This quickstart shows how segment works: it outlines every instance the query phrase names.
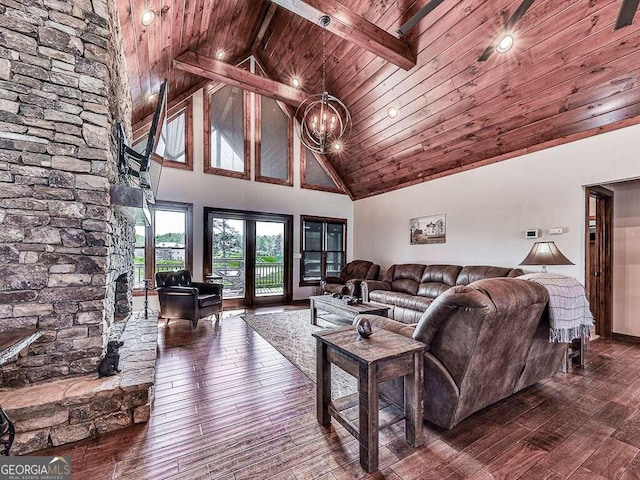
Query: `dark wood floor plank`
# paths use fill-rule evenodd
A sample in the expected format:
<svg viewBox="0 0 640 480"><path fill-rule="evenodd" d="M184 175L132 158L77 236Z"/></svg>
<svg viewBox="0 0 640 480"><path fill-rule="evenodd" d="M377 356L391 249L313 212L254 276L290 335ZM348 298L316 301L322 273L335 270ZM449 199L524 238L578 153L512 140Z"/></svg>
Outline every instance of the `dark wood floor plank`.
<svg viewBox="0 0 640 480"><path fill-rule="evenodd" d="M596 413L595 417L602 424L615 428L622 426L625 422L635 411L633 407L615 402L611 401L606 404L601 410Z"/></svg>
<svg viewBox="0 0 640 480"><path fill-rule="evenodd" d="M640 480L640 456L636 454L636 456L629 465L623 474L620 478L622 480Z"/></svg>
<svg viewBox="0 0 640 480"><path fill-rule="evenodd" d="M390 452L386 446L380 448L379 453L379 470L371 474L368 473L360 466L359 459L354 460L349 463L342 465L335 470L330 472L336 480L351 480L356 479L379 480L397 480L401 478L387 466L394 464L398 459L395 455Z"/></svg>
<svg viewBox="0 0 640 480"><path fill-rule="evenodd" d="M542 466L538 463L525 472L523 475L519 477L519 480L562 480L565 478L550 470Z"/></svg>
<svg viewBox="0 0 640 480"><path fill-rule="evenodd" d="M462 452L463 455L467 455L482 463L483 465L487 465L495 458L512 445L522 440L530 434L530 430L517 424L501 427L492 431L467 447Z"/></svg>
<svg viewBox="0 0 640 480"><path fill-rule="evenodd" d="M613 432L613 428L607 426L600 423L593 418L585 423L571 435L559 444L544 458L538 464L553 471L565 478L570 476L582 463L588 459Z"/></svg>
<svg viewBox="0 0 640 480"><path fill-rule="evenodd" d="M416 479L421 478L422 474L432 469L436 466L447 461L456 455L457 451L442 441L438 440L428 445L422 446L410 455L400 460L390 468L403 479Z"/></svg>
<svg viewBox="0 0 640 480"><path fill-rule="evenodd" d="M568 408L563 402L560 402L550 399L538 405L516 419L517 423L529 429L534 430L539 428L564 410Z"/></svg>
<svg viewBox="0 0 640 480"><path fill-rule="evenodd" d="M493 477L491 476L483 470L481 470L477 472L471 477L469 477L469 480L493 480Z"/></svg>
<svg viewBox="0 0 640 480"><path fill-rule="evenodd" d="M292 469L305 461L305 459L330 451L342 446L342 450L336 454L341 456L348 455L358 449L357 442L354 438L346 438L348 435L341 434L334 430L330 432L319 441L314 440L301 445L296 445L292 442L291 447L286 449L271 449L270 445L266 446L270 453L266 458L253 461L248 465L234 469L234 474L237 479L255 478L259 476L267 477L284 470Z"/></svg>
<svg viewBox="0 0 640 480"><path fill-rule="evenodd" d="M555 415L547 422L533 432L526 438L526 442L533 446L543 450L550 451L571 434L587 420L588 416L584 411L574 408L564 410Z"/></svg>
<svg viewBox="0 0 640 480"><path fill-rule="evenodd" d="M505 480L519 477L547 454L547 451L532 445L525 441L521 441L505 450L502 454L493 459L484 469L488 473L496 479Z"/></svg>
<svg viewBox="0 0 640 480"><path fill-rule="evenodd" d="M626 420L613 434L612 437L633 446L640 448L640 409L635 411L633 415Z"/></svg>
<svg viewBox="0 0 640 480"><path fill-rule="evenodd" d="M619 478L627 468L633 459L638 454L639 449L613 438L607 438L602 444L582 465L582 467L594 473L606 478L615 479Z"/></svg>
<svg viewBox="0 0 640 480"><path fill-rule="evenodd" d="M569 477L569 480L611 480L606 478L592 472L584 468L580 467L574 474Z"/></svg>
<svg viewBox="0 0 640 480"><path fill-rule="evenodd" d="M209 480L212 478L209 471L208 467L206 465L194 469L186 470L180 470L178 474L168 478L167 480ZM225 480L233 480L233 476L229 474ZM223 477L218 477L219 479L223 479Z"/></svg>
<svg viewBox="0 0 640 480"><path fill-rule="evenodd" d="M318 425L315 415L315 385L240 319L226 317L218 327L204 321L192 332L188 322L174 322L160 328L155 406L149 423L68 445L35 453L46 455L71 455L75 480L138 479L236 480L242 478L293 480L316 478L323 480L371 479L402 480L411 479L484 480L502 478L529 480L599 480L605 478L640 479L640 346L611 341L592 342L586 364L542 382L475 414L450 431L424 423L425 445L415 450L406 443L402 421L380 430L380 470L369 475L359 466L357 441L335 422L325 428Z"/></svg>

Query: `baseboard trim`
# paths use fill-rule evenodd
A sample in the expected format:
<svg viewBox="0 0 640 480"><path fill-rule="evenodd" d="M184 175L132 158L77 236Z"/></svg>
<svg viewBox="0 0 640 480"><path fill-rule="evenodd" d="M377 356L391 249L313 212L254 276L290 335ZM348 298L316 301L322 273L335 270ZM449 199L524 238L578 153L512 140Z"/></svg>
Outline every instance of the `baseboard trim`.
<svg viewBox="0 0 640 480"><path fill-rule="evenodd" d="M620 341L629 343L640 344L640 337L631 335L616 333L612 333L612 339Z"/></svg>

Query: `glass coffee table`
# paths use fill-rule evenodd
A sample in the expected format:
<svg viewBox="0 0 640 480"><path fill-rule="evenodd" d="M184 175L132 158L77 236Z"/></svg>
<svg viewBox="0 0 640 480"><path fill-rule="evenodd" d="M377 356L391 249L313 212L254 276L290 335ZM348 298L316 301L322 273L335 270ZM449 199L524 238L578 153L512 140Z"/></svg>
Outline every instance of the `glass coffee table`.
<svg viewBox="0 0 640 480"><path fill-rule="evenodd" d="M374 315L387 316L389 308L385 306L366 302L354 304L347 304L344 299L336 298L330 295L310 296L310 318L312 326L317 324L317 311L320 310L336 315L342 319L352 321L357 316L361 314L370 314Z"/></svg>

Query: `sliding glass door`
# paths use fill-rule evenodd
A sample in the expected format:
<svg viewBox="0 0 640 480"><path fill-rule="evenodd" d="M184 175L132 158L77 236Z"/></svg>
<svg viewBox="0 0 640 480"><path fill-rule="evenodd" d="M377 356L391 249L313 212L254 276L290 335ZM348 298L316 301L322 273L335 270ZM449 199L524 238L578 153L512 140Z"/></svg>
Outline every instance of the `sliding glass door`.
<svg viewBox="0 0 640 480"><path fill-rule="evenodd" d="M247 306L290 302L292 297L292 216L274 214L205 208L205 276L209 281L223 283L225 303L228 306Z"/></svg>

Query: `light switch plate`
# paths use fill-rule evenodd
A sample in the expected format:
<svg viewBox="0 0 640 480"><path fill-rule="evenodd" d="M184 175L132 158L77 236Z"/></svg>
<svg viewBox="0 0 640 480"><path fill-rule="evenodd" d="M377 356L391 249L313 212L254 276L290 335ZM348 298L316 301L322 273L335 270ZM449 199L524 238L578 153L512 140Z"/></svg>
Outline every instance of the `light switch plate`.
<svg viewBox="0 0 640 480"><path fill-rule="evenodd" d="M554 228L549 228L548 233L552 235L555 235L564 233L564 229L561 227L558 227Z"/></svg>

